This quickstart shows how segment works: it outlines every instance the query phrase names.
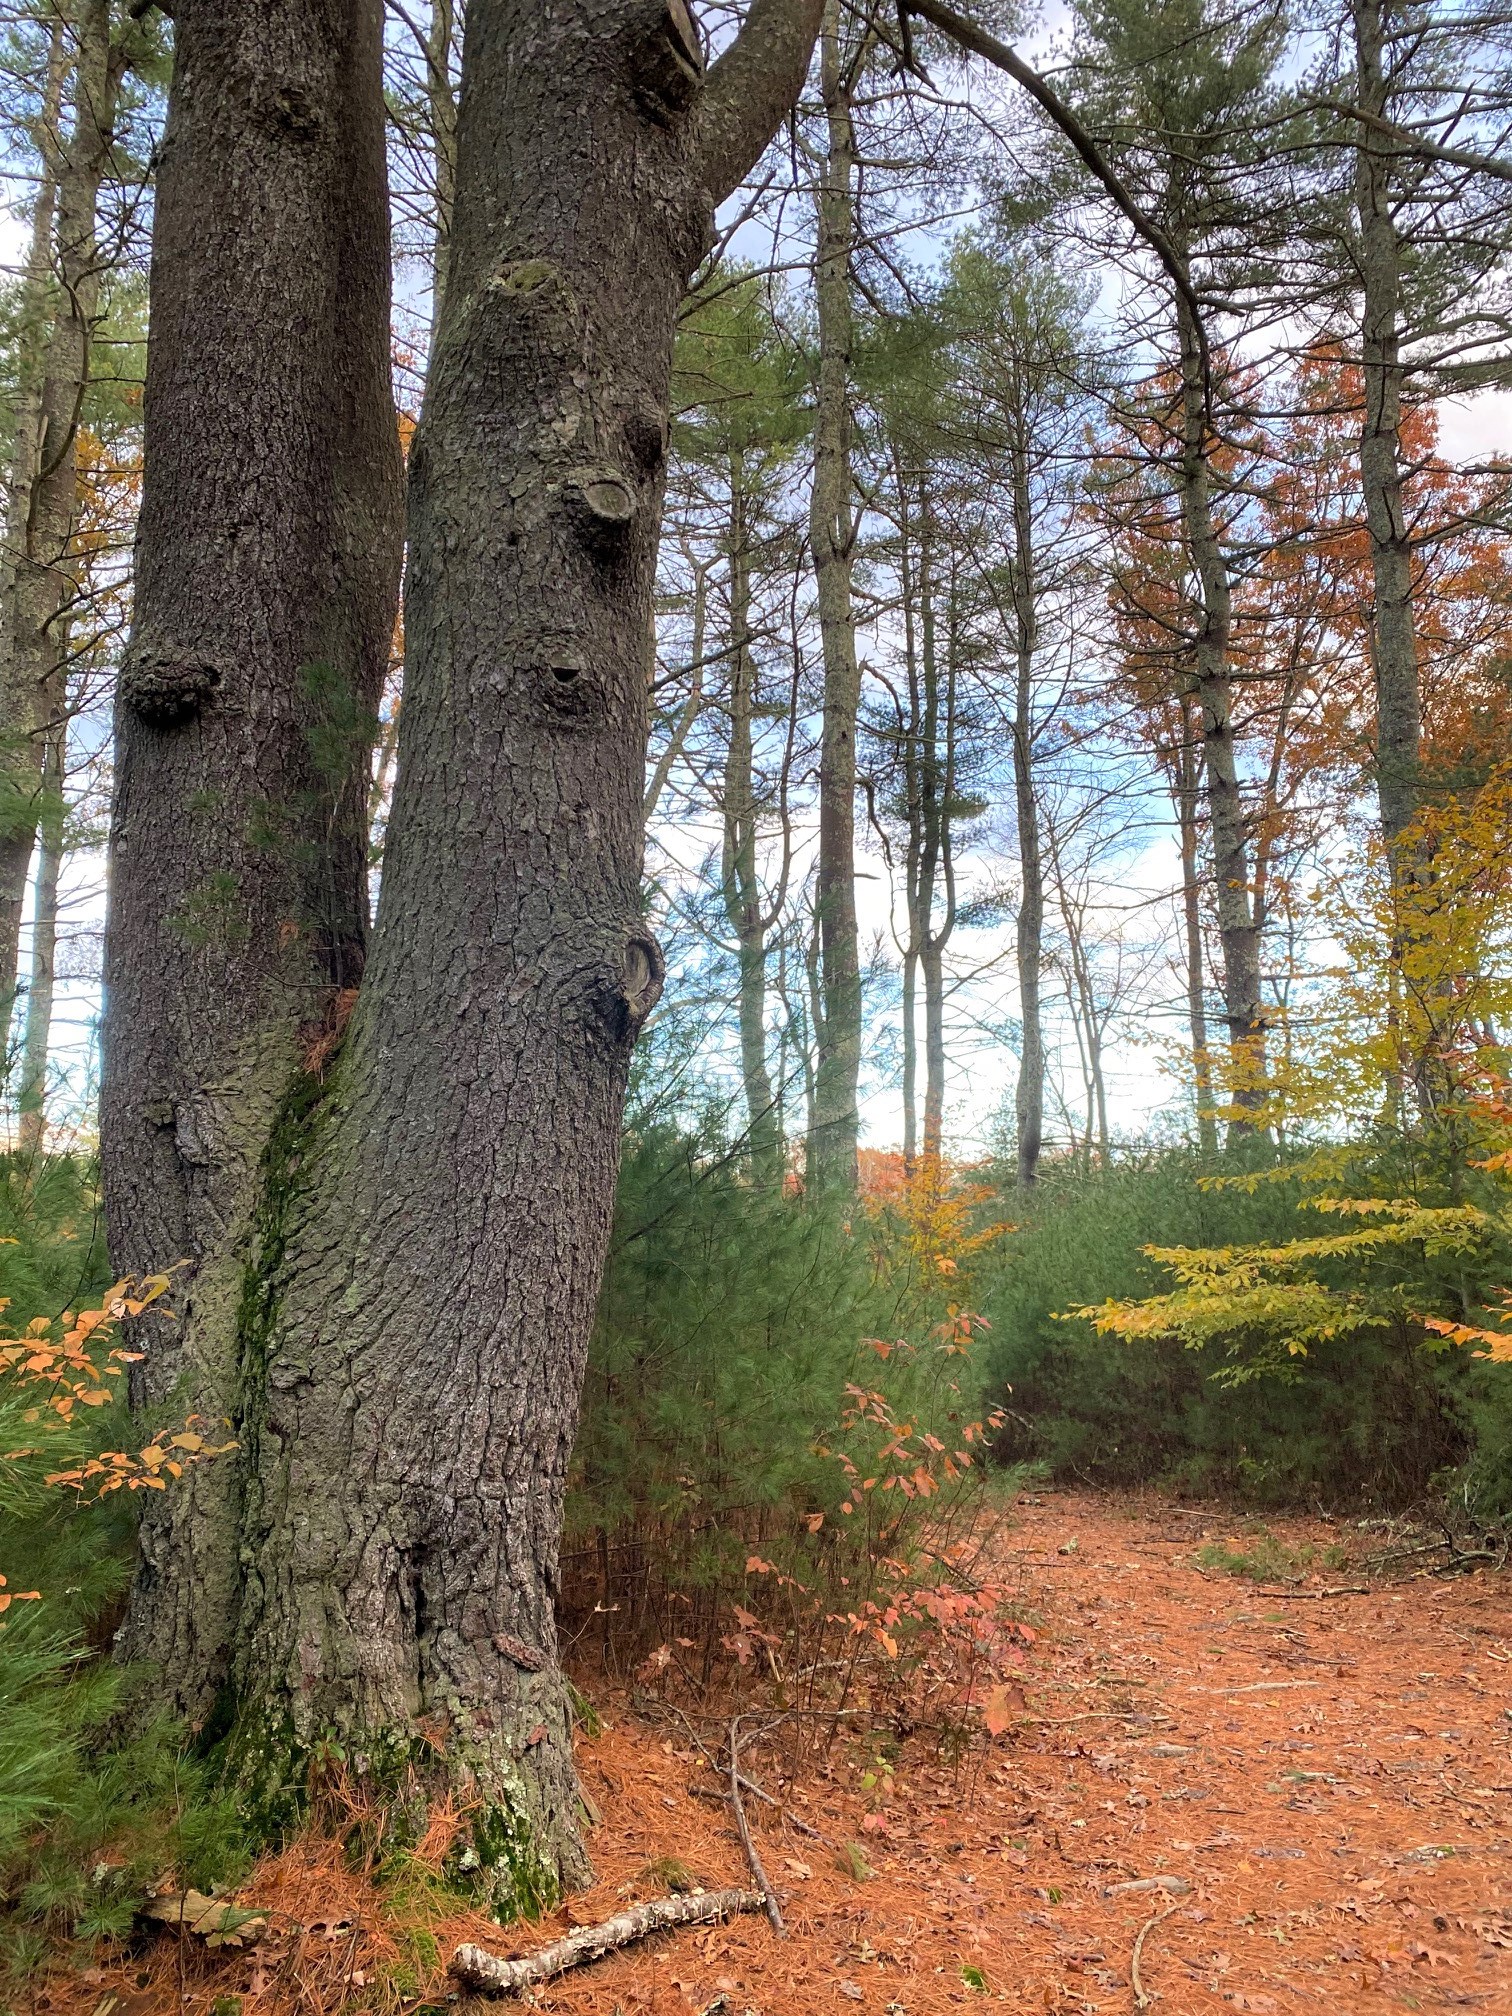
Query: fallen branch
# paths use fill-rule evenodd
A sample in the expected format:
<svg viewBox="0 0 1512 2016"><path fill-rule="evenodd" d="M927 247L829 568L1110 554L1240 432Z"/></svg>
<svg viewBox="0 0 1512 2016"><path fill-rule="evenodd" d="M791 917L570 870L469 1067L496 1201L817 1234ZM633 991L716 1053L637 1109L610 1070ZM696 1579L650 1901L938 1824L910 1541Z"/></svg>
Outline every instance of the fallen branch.
<svg viewBox="0 0 1512 2016"><path fill-rule="evenodd" d="M456 1948L449 1965L450 1974L466 1988L488 1995L511 1995L665 1929L708 1923L764 1908L765 1897L753 1891L733 1888L649 1901L593 1926L581 1928L535 1954L515 1960L505 1959L469 1943Z"/></svg>
<svg viewBox="0 0 1512 2016"><path fill-rule="evenodd" d="M1134 1944L1131 1963L1131 1981L1134 1993L1134 2001L1136 2010L1143 2010L1151 2006L1152 1999L1143 1987L1140 1974L1140 1962L1145 1941L1151 1931L1180 1907L1174 1902L1164 1910L1148 1919L1141 1928Z"/></svg>
<svg viewBox="0 0 1512 2016"><path fill-rule="evenodd" d="M778 1902L764 1871L746 1817L740 1791L742 1781L739 1769L739 1731L740 1717L736 1715L729 1726L729 1795L742 1845L753 1879L761 1893L766 1911L773 1928L779 1937L786 1937L786 1929Z"/></svg>
<svg viewBox="0 0 1512 2016"><path fill-rule="evenodd" d="M1288 1590L1258 1589L1256 1595L1270 1600L1318 1600L1343 1596L1366 1595L1376 1593L1364 1585L1339 1585L1316 1590L1292 1589Z"/></svg>

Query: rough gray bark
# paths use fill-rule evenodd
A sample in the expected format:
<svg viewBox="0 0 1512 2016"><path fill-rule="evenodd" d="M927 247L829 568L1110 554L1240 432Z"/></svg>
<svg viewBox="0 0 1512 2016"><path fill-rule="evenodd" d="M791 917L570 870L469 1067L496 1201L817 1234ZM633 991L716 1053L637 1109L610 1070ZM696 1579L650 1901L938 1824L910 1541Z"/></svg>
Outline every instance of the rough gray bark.
<svg viewBox="0 0 1512 2016"><path fill-rule="evenodd" d="M813 1121L808 1148L810 1181L817 1189L854 1190L857 1178L858 1096L863 1006L855 891L856 730L861 686L852 603L852 568L856 529L851 460L851 362L853 326L850 267L854 248L856 147L839 0L827 0L821 36L821 80L827 139L818 174L815 278L819 347L814 423L815 458L810 507L810 533L824 664L824 685L816 897L820 938L823 1018L818 1034Z"/></svg>
<svg viewBox="0 0 1512 2016"><path fill-rule="evenodd" d="M235 1351L215 1361L242 1441L241 1586L225 1589L220 1522L189 1493L150 1537L127 1638L199 1700L219 1669L191 1585L204 1540L221 1624L241 1598L233 1663L244 1756L266 1781L302 1782L307 1748L328 1729L376 1772L379 1789L444 1769L471 1802L470 1857L500 1907L536 1904L584 1869L565 1698L551 1623L562 1490L614 1191L626 1064L662 961L638 909L649 620L677 303L709 239L713 212L797 97L818 17L816 0L756 0L735 44L704 84L694 31L678 0L471 0L459 124L452 261L410 476L406 678L381 911L360 997L340 1056L320 1034L300 1052L296 999L318 1012L358 976L361 936L328 862L319 888L283 887L283 915L311 920L294 934L263 931L282 848L238 885L232 916L209 949L169 961L173 984L197 978L204 1008L165 993L162 923L208 836L241 862L242 825L182 794L258 695L222 638L163 634L171 610L243 611L240 579L156 595L206 541L164 536L179 502L152 494L176 455L184 488L221 480L209 427L226 409L174 378L195 334L172 256L224 234L290 255L304 220L282 158L236 142L247 101L266 120L267 91L232 91L231 46L278 52L273 105L298 107L299 190L336 244L300 246L299 283L342 291L307 303L303 357L265 366L293 315L237 328L286 400L319 381L347 392L342 435L303 463L290 573L353 545L324 509L347 442L375 442L376 394L310 341L310 328L351 348L353 303L380 293L376 8L348 0L326 37L288 6L240 10L227 30L194 0L180 0L181 78L165 171L187 163L190 134L216 142L195 213L180 182L163 217L163 348L144 595L123 697L109 1101L115 1244L124 1261L191 1235L201 1268L237 1292ZM273 609L321 622L374 695L387 642L388 522L367 497L367 531L383 533L381 580L279 586ZM146 849L144 799L195 846ZM294 636L263 675L275 697L311 646ZM281 200L277 232L250 229L235 204ZM260 793L301 774L297 748L256 781ZM361 763L351 775L353 859L361 864ZM334 620L360 610L367 652ZM351 501L361 470L345 470L338 498Z"/></svg>
<svg viewBox="0 0 1512 2016"><path fill-rule="evenodd" d="M776 1181L781 1172L781 1153L775 1100L767 1056L766 1000L768 916L758 869L758 808L753 759L753 716L757 667L751 644L751 559L744 457L735 452L730 465L729 586L729 729L722 785L723 839L721 887L726 918L735 936L738 973L738 1014L750 1166L762 1181Z"/></svg>
<svg viewBox="0 0 1512 2016"><path fill-rule="evenodd" d="M1380 827L1392 849L1419 809L1421 708L1413 600L1412 550L1406 514L1400 438L1404 377L1400 322L1402 249L1394 214L1391 173L1397 147L1373 122L1385 119L1390 91L1383 70L1382 0L1353 0L1351 15L1356 55L1359 122L1354 155L1354 192L1360 234L1358 258L1361 287L1361 360L1365 406L1360 435L1360 470L1374 586L1372 621L1377 709L1375 752Z"/></svg>
<svg viewBox="0 0 1512 2016"><path fill-rule="evenodd" d="M1255 911L1248 832L1238 776L1233 729L1232 596L1228 568L1213 508L1208 429L1196 326L1185 302L1176 303L1181 365L1182 422L1178 479L1184 534L1199 592L1195 664L1196 693L1202 710L1208 811L1213 852L1219 937L1223 956L1223 989L1235 1108L1252 1109L1263 1103L1266 1022L1262 996L1259 923ZM1234 1123L1243 1132L1249 1122Z"/></svg>
<svg viewBox="0 0 1512 2016"><path fill-rule="evenodd" d="M72 113L69 137L44 136L43 146L57 157L46 165L33 219L33 257L24 308L47 326L39 382L32 362L24 357L22 396L9 502L3 595L0 599L0 990L0 1013L7 1021L16 986L20 926L42 799L43 772L50 730L63 712L66 666L59 628L73 598L71 564L77 505L77 425L90 370L90 352L104 266L96 238L97 198L110 159L116 99L138 31L130 24L113 38L109 0L76 0L65 41L73 64ZM59 87L54 40L47 87L50 97ZM44 275L49 218L53 220L50 287Z"/></svg>
<svg viewBox="0 0 1512 2016"><path fill-rule="evenodd" d="M262 1201L259 1168L303 1055L324 1045L363 969L367 927L366 788L372 729L392 632L399 558L401 464L389 376L387 215L377 0L177 0L175 67L156 190L143 497L137 547L134 626L118 684L101 1125L108 1236L116 1266L137 1272L189 1263L175 1296L178 1321L155 1326L139 1396L243 1423L259 1376L245 1309L247 1249ZM144 1494L140 1563L120 1650L161 1675L153 1701L202 1721L226 1684L241 1592L240 1465L203 1465L172 1494Z"/></svg>

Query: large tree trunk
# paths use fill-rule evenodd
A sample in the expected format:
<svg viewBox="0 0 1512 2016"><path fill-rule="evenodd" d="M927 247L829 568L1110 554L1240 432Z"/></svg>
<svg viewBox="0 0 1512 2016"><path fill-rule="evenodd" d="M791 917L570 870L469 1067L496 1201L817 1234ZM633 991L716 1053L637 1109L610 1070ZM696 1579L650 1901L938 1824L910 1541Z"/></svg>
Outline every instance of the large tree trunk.
<svg viewBox="0 0 1512 2016"><path fill-rule="evenodd" d="M269 1731L292 1731L294 1757L331 1726L364 1751L446 1773L467 1792L481 1881L497 1907L532 1908L586 1869L553 1614L561 1511L585 1352L611 1219L629 1050L661 987L661 957L640 909L647 661L677 308L709 234L711 205L744 171L802 82L818 8L765 0L702 90L683 8L608 0L471 0L466 31L451 269L411 466L406 695L380 921L350 1036L324 1097L291 1144L298 1180L271 1181L258 1288L265 1371L248 1426L256 1480L245 1541L253 1558L239 1657L239 1691Z"/></svg>
<svg viewBox="0 0 1512 2016"><path fill-rule="evenodd" d="M367 719L388 645L394 433L383 368L382 180L377 4L351 0L324 23L303 7L179 1L180 66L162 190L139 622L123 684L107 1117L116 1251L124 1263L189 1249L199 1261L182 1347L158 1360L236 1420L245 1502L215 1465L149 1529L127 1643L164 1664L167 1698L203 1708L232 1622L242 1767L275 1810L307 1784L311 1749L333 1730L377 1797L407 1805L438 1775L466 1805L473 1842L460 1859L497 1907L532 1908L585 1868L552 1611L562 1494L612 1204L628 1052L660 986L661 958L640 913L647 661L676 311L721 199L747 170L802 84L819 0L760 0L708 83L683 0L471 0L466 32L451 259L421 425L411 454L407 675L379 925L345 1047L338 1010L361 962L362 735L312 770L307 665ZM245 456L289 479L273 539L227 543L228 484L258 494ZM256 630L232 651L254 585L271 600L278 650ZM208 326L231 361L257 362L257 386L195 348ZM313 812L346 840L322 850L304 843ZM295 408L314 444L281 456ZM247 790L275 812L248 827ZM226 775L233 735L245 777Z"/></svg>
<svg viewBox="0 0 1512 2016"><path fill-rule="evenodd" d="M1421 712L1413 597L1412 552L1405 506L1400 437L1403 379L1399 317L1403 258L1393 211L1392 174L1393 146L1368 122L1389 117L1388 90L1383 71L1382 0L1353 0L1352 14L1357 63L1358 126L1355 156L1355 198L1360 229L1361 359L1365 408L1360 439L1360 469L1374 586L1372 621L1377 702L1376 769L1380 825L1398 873L1397 842L1419 809Z"/></svg>
<svg viewBox="0 0 1512 2016"><path fill-rule="evenodd" d="M756 664L751 645L751 592L748 514L743 457L731 456L729 587L730 641L729 729L722 785L723 809L722 893L727 921L735 935L738 972L738 1013L750 1167L759 1180L770 1182L779 1177L781 1159L776 1108L768 1062L766 1017L767 927L758 862L758 812L753 753Z"/></svg>
<svg viewBox="0 0 1512 2016"><path fill-rule="evenodd" d="M1183 433L1179 471L1180 499L1185 539L1201 597L1195 656L1196 688L1203 714L1208 810L1213 852L1233 1102L1240 1114L1264 1105L1265 1019L1262 996L1259 929L1254 908L1248 832L1238 777L1232 715L1233 687L1231 660L1232 596L1226 559L1213 510L1202 368L1195 324L1185 301L1177 300L1181 360ZM1240 1132L1249 1131L1251 1123L1242 1119L1234 1123Z"/></svg>
<svg viewBox="0 0 1512 2016"><path fill-rule="evenodd" d="M154 1701L202 1721L227 1682L242 1585L240 1502L265 1349L247 1287L248 1246L257 1216L269 1222L259 1169L303 1060L326 1048L363 970L367 925L366 769L396 609L401 504L399 446L389 378L388 234L378 0L177 0L175 69L157 184L144 470L133 631L118 685L101 1125L109 1246L121 1271L187 1266L175 1296L178 1321L155 1326L139 1396L237 1422L245 1457L208 1465L143 1508L140 1563L120 1650L158 1670Z"/></svg>
<svg viewBox="0 0 1512 2016"><path fill-rule="evenodd" d="M816 896L820 936L824 1010L815 1073L815 1112L809 1144L809 1179L817 1189L854 1190L857 1178L858 1098L863 1008L855 888L856 731L861 688L852 599L852 567L856 528L851 459L851 360L853 329L850 268L854 247L855 136L843 48L839 0L827 0L821 39L821 80L827 124L827 149L819 173L815 275L819 346L810 529L824 665L824 684Z"/></svg>
<svg viewBox="0 0 1512 2016"><path fill-rule="evenodd" d="M110 0L78 0L71 24L74 77L71 132L60 148L54 133L43 138L44 148L59 151L55 167L46 166L33 220L34 244L22 310L40 318L45 298L52 306L40 382L34 392L25 384L29 362L23 356L23 383L8 516L4 594L0 601L0 1015L7 1022L16 987L21 921L32 853L42 809L43 771L50 731L63 714L66 667L58 623L71 594L70 563L77 508L77 431L104 268L95 237L99 191L110 157L115 106L129 51L128 39L112 40ZM55 127L58 43L54 40L46 90ZM49 221L55 211L53 288L43 281Z"/></svg>

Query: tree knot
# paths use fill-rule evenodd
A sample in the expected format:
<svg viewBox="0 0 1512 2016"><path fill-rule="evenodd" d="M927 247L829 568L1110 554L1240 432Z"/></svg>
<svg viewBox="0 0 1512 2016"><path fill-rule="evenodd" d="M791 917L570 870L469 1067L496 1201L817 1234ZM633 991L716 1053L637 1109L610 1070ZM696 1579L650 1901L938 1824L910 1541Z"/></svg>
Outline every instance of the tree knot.
<svg viewBox="0 0 1512 2016"><path fill-rule="evenodd" d="M221 681L220 668L206 660L175 651L139 644L128 650L119 674L120 698L145 722L156 727L176 727L198 714L216 691Z"/></svg>

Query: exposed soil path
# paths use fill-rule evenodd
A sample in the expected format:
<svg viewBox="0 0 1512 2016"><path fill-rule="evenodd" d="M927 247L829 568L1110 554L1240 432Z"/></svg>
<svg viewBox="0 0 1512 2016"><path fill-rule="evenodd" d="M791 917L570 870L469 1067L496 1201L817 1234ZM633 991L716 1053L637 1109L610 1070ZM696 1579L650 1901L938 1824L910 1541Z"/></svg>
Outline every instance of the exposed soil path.
<svg viewBox="0 0 1512 2016"><path fill-rule="evenodd" d="M1050 1493L1020 1504L1001 1544L1027 1618L1039 1627L1018 1724L950 1769L915 1738L897 1757L890 1794L859 1789L859 1754L784 1794L824 1843L749 1805L791 1932L783 1942L758 1918L655 1940L537 1991L540 2008L586 2016L703 2012L795 2016L868 2008L880 2016L927 2016L981 2004L1018 2010L1206 2012L1473 2008L1512 2013L1512 1591L1505 1578L1413 1579L1354 1595L1279 1599L1194 1563L1199 1543L1237 1534L1235 1516L1162 1504ZM659 1890L652 1864L674 1856L709 1886L745 1879L740 1849L720 1804L689 1789L717 1782L690 1742L611 1708L609 1729L581 1748L583 1779L604 1813L593 1844L600 1881L545 1927L510 1933L451 1923L445 1930L517 1954ZM283 2016L270 1957L196 1964L185 1987L156 1956L150 1970L177 2007L209 2009L216 1993L252 1991L245 2016ZM255 1893L269 1905L310 1893L295 1851L264 1871ZM1338 1529L1292 1520L1270 1527L1290 1544L1336 1540ZM364 1944L339 1954L349 1982L383 1960ZM835 1848L863 1844L871 1878L843 1874ZM311 2002L333 2008L302 1964Z"/></svg>

